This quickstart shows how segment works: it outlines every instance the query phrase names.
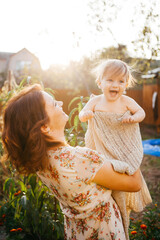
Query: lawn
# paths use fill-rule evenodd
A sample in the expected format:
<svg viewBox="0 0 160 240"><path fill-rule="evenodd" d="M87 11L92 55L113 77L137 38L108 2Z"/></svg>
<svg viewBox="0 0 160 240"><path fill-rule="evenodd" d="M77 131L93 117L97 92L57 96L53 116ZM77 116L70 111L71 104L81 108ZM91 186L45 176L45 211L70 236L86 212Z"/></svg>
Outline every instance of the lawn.
<svg viewBox="0 0 160 240"><path fill-rule="evenodd" d="M149 206L153 207L151 206L155 204L160 204L160 157L153 156L149 155L144 155L143 162L142 160L141 170L148 187L151 195L152 197L153 203ZM160 134L157 133L155 127L145 125L140 127L141 131L142 139L144 140L149 139L160 138ZM142 213L142 212L138 214L136 213L132 213L132 215L133 217L141 219Z"/></svg>

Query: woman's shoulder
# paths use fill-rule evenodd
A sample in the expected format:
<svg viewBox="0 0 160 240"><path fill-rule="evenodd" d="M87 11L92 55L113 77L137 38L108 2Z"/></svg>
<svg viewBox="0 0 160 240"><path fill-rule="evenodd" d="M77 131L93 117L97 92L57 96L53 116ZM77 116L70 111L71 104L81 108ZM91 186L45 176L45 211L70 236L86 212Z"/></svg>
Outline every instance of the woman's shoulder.
<svg viewBox="0 0 160 240"><path fill-rule="evenodd" d="M53 149L49 149L47 152L49 156L52 155L59 155L63 153L67 153L72 152L74 151L74 147L67 145L65 146L61 146Z"/></svg>
<svg viewBox="0 0 160 240"><path fill-rule="evenodd" d="M82 147L83 146L78 146L74 147L69 145L65 146L63 146L58 148L54 150L52 150L52 149L48 151L48 154L49 158L53 158L51 157L58 159L59 157L62 158L60 157L72 156L72 158L73 160L73 156L75 158L83 158L83 157L87 158L91 158L96 156L101 157L101 154L96 151L84 146Z"/></svg>
<svg viewBox="0 0 160 240"><path fill-rule="evenodd" d="M64 146L61 146L57 148L48 150L48 152L47 152L49 156L54 155L68 154L72 154L72 155L78 152L81 153L85 152L87 149L86 147L82 147L78 146L75 147L68 145Z"/></svg>

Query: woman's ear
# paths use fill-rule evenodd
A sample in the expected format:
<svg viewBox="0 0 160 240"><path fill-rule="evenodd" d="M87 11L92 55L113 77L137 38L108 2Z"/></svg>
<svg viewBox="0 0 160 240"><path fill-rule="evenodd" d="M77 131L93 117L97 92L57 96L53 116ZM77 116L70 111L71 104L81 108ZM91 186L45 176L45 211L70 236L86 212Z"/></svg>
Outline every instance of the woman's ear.
<svg viewBox="0 0 160 240"><path fill-rule="evenodd" d="M47 133L51 132L50 131L50 127L46 125L42 125L44 126L41 126L41 132L46 134Z"/></svg>

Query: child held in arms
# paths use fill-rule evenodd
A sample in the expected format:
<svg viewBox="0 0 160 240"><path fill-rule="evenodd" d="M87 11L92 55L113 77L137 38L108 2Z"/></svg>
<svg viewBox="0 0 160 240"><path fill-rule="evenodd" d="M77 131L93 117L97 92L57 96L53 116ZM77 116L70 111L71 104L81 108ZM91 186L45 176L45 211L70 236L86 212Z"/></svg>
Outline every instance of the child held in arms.
<svg viewBox="0 0 160 240"><path fill-rule="evenodd" d="M139 123L145 118L145 112L133 99L123 94L127 87L133 86L136 81L132 76L131 69L125 62L115 59L109 59L101 63L95 70L97 77L96 82L98 86L102 91L102 95L92 96L80 113L79 117L82 122L88 121L88 128L85 137L85 145L88 147L98 151L108 158L113 159L114 170L121 173L125 172L130 175L131 175L139 168L143 158L143 152L142 141L139 127ZM151 197L144 179L143 180L143 184L141 190L135 193L128 193L113 191L112 194L120 208L122 215L125 228L127 233L128 228L130 211L133 210L137 212L142 211L144 207L152 201ZM126 163L126 169L119 164L114 165L115 160L119 160Z"/></svg>

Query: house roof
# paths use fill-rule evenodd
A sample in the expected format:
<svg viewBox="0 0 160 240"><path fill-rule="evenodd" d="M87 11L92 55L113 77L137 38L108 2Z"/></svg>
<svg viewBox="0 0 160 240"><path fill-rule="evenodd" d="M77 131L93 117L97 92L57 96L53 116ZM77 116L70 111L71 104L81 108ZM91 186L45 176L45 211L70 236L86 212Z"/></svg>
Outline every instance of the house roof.
<svg viewBox="0 0 160 240"><path fill-rule="evenodd" d="M145 79L157 77L160 72L160 67L153 69L149 71L148 70L148 75L140 75L142 76L140 77Z"/></svg>
<svg viewBox="0 0 160 240"><path fill-rule="evenodd" d="M8 65L11 58L20 53L20 52L25 50L26 51L32 55L38 62L40 67L42 66L40 66L40 62L38 58L39 57L37 57L27 49L25 48L21 49L20 51L16 52L12 53L14 52L0 52L0 60L5 60L6 62L6 69Z"/></svg>
<svg viewBox="0 0 160 240"><path fill-rule="evenodd" d="M7 60L15 53L7 52L0 52L0 59Z"/></svg>
<svg viewBox="0 0 160 240"><path fill-rule="evenodd" d="M155 74L150 74L146 75L141 75L141 78L148 79L149 78L153 78L157 75Z"/></svg>
<svg viewBox="0 0 160 240"><path fill-rule="evenodd" d="M14 52L10 53L12 52L0 52L0 59L7 60L7 62L10 58L11 57L19 53L20 52L25 50L26 51L33 55L34 57L38 59L36 56L27 49L25 48L21 49L20 51L16 52L12 53Z"/></svg>
<svg viewBox="0 0 160 240"><path fill-rule="evenodd" d="M160 72L160 67L153 69L147 72L150 74L153 73L153 74L158 73Z"/></svg>

